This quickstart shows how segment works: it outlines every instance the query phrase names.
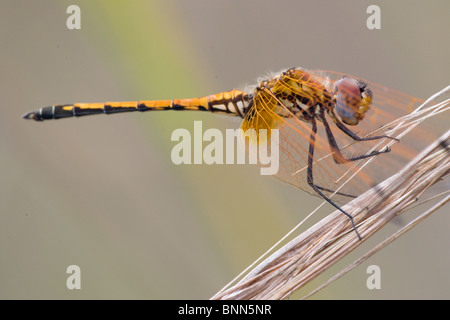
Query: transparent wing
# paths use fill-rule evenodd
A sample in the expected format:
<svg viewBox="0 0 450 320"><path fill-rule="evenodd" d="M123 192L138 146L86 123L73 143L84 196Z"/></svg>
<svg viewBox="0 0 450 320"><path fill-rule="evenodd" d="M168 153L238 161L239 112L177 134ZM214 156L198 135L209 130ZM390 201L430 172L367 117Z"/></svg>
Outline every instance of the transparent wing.
<svg viewBox="0 0 450 320"><path fill-rule="evenodd" d="M268 144L278 144L279 152L279 170L276 177L309 193L317 196L317 193L307 184L307 164L311 143L314 143L313 166L313 175L314 183L321 188L325 194L337 203L344 204L391 175L400 169L419 151L436 137L438 133L423 126L418 126L408 136L393 144L389 153L383 153L367 159L337 164L332 156L329 142L326 135L323 123L317 120L317 131L313 142L311 124L301 120L287 108L268 90L260 90L255 94L252 107L242 123L242 129L279 129L279 142L269 138ZM371 109L362 121L356 126L348 126L348 128L362 137L376 135L387 135L395 137L398 132L391 131L400 121L401 117L407 115L421 104L421 100L370 82L366 82L373 93L373 104ZM374 150L384 150L386 144L394 142L390 139L356 142L346 135L335 125L330 117L326 116L326 120L330 127L338 145L343 155L348 158L361 155L368 154ZM324 86L331 90L334 82L340 78L343 74L320 71L314 71L315 78L319 84ZM300 79L297 86L290 86L285 88L294 93L301 88L300 83L305 80ZM286 84L278 83L281 87Z"/></svg>

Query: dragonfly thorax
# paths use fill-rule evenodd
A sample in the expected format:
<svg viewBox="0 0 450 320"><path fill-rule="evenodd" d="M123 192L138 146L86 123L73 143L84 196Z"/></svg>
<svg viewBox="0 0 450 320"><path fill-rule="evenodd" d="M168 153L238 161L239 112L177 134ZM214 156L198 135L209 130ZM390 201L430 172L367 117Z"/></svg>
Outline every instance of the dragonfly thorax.
<svg viewBox="0 0 450 320"><path fill-rule="evenodd" d="M309 122L320 113L332 108L332 95L328 88L327 84L323 83L305 70L298 68L291 68L280 74L275 76L270 79L261 81L259 85L255 90L254 95L265 96L267 100L261 100L260 105L267 107L281 116L288 117L293 115L301 121ZM274 109L278 104L279 108Z"/></svg>

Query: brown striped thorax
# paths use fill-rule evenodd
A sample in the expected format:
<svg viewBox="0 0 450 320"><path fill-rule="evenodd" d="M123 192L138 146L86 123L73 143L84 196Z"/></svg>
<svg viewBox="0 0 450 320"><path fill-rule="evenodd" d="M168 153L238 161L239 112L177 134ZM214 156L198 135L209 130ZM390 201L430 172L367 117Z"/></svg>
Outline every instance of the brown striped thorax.
<svg viewBox="0 0 450 320"><path fill-rule="evenodd" d="M283 117L294 116L302 121L309 122L319 113L326 111L335 123L340 120L335 115L335 111L344 123L350 125L356 125L362 120L369 109L372 99L371 91L364 82L344 76L333 84L327 77L316 77L303 69L292 68L269 79L261 81L254 91L254 99L246 119L242 126L244 130L249 128L266 129L277 127L276 121L273 117L273 113ZM256 115L265 120L257 124L251 123Z"/></svg>
<svg viewBox="0 0 450 320"><path fill-rule="evenodd" d="M369 110L372 98L372 94L365 83L359 80L347 77L343 77L334 84L331 83L328 78L317 78L302 69L293 68L272 79L261 83L260 88L270 88L271 92L278 98L283 105L287 107L302 120L310 121L316 111L314 107L319 106L327 111L333 118L335 110L343 122L350 125L357 125L364 117L365 113Z"/></svg>

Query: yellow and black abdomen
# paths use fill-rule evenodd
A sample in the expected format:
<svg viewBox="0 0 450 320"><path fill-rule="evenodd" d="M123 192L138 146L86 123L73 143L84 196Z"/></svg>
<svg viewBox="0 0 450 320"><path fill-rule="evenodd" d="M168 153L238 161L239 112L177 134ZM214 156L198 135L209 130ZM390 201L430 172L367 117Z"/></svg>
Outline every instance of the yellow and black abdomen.
<svg viewBox="0 0 450 320"><path fill-rule="evenodd" d="M246 107L248 106L250 97L244 92L237 89L199 98L188 99L166 100L141 101L121 102L91 103L80 103L61 105L56 105L42 108L38 110L25 114L24 118L38 121L99 114L109 114L138 111L142 112L149 111L176 110L207 111L228 114L243 117L246 111Z"/></svg>

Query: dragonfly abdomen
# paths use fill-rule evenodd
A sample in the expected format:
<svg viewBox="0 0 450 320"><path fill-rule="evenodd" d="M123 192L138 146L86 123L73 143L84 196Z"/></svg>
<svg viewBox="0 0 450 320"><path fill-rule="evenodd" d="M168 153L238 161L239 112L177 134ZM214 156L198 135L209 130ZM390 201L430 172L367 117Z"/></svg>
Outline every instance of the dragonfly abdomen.
<svg viewBox="0 0 450 320"><path fill-rule="evenodd" d="M61 105L56 105L42 108L24 115L24 118L39 121L98 114L108 114L138 111L142 112L149 111L176 110L209 111L209 112L220 113L243 117L246 112L251 97L245 92L235 89L230 91L220 93L199 98L170 100L159 100L120 102L92 103L80 103Z"/></svg>

